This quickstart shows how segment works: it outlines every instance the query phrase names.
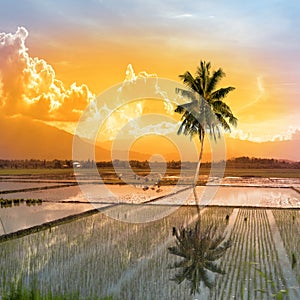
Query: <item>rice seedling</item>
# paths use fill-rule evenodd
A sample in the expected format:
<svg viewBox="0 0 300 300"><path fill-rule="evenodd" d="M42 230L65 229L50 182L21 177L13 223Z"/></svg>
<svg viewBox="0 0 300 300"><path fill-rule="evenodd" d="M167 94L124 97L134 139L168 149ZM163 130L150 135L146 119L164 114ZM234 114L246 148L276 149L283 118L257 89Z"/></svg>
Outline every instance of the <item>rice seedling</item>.
<svg viewBox="0 0 300 300"><path fill-rule="evenodd" d="M174 244L173 228L188 224L197 217L196 207L182 207L169 216L154 222L135 224L117 221L99 213L57 226L53 226L35 233L0 243L0 294L4 300L4 296L18 294L24 295L32 293L43 299L70 299L58 297L70 295L71 299L141 299L145 298L168 299L190 299L190 290L188 284L178 285L169 280L175 273L167 267L176 263L176 258L169 254L167 249ZM220 262L220 267L225 271L225 275L216 275L213 288L208 292L211 299L265 299L269 297L280 299L288 298L284 275L280 266L275 242L271 233L266 211L257 209L238 209L233 217L233 208L207 208L202 215L201 225L216 224L223 235L228 229L228 225L232 223L230 238L233 244L227 251ZM298 272L298 256L297 248L294 252L294 271ZM155 208L149 206L149 214ZM282 230L288 231L282 223ZM285 216L279 217L285 222ZM17 285L22 282L22 289ZM291 254L291 264L293 260L293 254ZM292 244L293 240L285 242Z"/></svg>
<svg viewBox="0 0 300 300"><path fill-rule="evenodd" d="M286 251L291 265L292 269L298 277L298 282L300 285L300 262L298 258L300 257L300 215L298 210L288 209L286 210L272 210L275 220L283 242Z"/></svg>
<svg viewBox="0 0 300 300"><path fill-rule="evenodd" d="M277 293L281 290L286 290L285 278L280 267L275 243L272 237L267 216L265 210L244 209L240 209L234 226L231 235L233 246L229 249L221 263L221 266L224 270L226 274L221 276L217 275L216 284L216 288L211 291L210 297L213 299L229 299L233 297L240 299L265 299L265 293L268 295L273 295ZM262 278L258 270L267 275ZM282 293L283 300L288 295ZM268 282L272 280L272 285ZM248 220L245 222L245 217Z"/></svg>

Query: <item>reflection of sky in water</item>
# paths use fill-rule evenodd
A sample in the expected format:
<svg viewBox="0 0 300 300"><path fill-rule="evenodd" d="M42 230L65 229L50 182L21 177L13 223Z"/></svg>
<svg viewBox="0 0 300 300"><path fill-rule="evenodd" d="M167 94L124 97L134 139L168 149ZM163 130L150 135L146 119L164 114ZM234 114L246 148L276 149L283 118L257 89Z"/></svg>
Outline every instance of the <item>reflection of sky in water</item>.
<svg viewBox="0 0 300 300"><path fill-rule="evenodd" d="M27 228L67 216L79 213L94 208L89 204L78 204L74 205L70 204L52 203L44 203L41 205L32 206L28 206L25 204L21 204L18 206L14 206L7 208L0 208L0 216L1 220L0 225L0 234L13 232L25 228Z"/></svg>
<svg viewBox="0 0 300 300"><path fill-rule="evenodd" d="M110 203L129 203L133 204L143 202L158 197L167 195L171 192L175 192L182 187L167 186L163 186L159 188L149 186L147 190L143 190L144 185L141 183L138 185L108 185L84 184L86 192L84 196L79 186L71 186L52 189L13 193L4 194L0 196L7 199L22 198L26 199L31 198L37 199L40 198L49 201L87 201L104 202L96 205L84 204L43 203L41 206L31 206L21 205L17 207L7 208L0 209L0 234L6 233L33 226L87 210L106 206ZM296 207L300 208L300 194L291 188L277 188L278 186L300 188L300 179L272 178L252 178L228 177L221 182L225 185L218 188L215 196L214 193L217 187L209 186L201 186L197 187L197 193L200 198L203 205L253 206L282 207ZM163 198L150 204L146 207L124 207L119 206L107 211L108 215L114 218L126 221L140 222L152 220L163 217L174 211L174 207L167 207L167 205L181 205L184 198L188 198L186 204L194 205L195 201L192 193L181 193ZM31 187L49 186L59 183L19 182L0 182L0 190L4 191L9 189L14 190ZM152 204L157 204L164 205L164 208L154 205ZM213 177L209 184L214 184ZM255 186L264 186L262 189ZM245 187L238 187L242 185Z"/></svg>
<svg viewBox="0 0 300 300"><path fill-rule="evenodd" d="M41 190L22 192L7 194L3 198L7 199L22 198L26 199L31 198L37 199L39 198L45 200L63 200L73 196L76 196L79 192L80 191L78 186L72 186L68 187L64 187L55 189Z"/></svg>
<svg viewBox="0 0 300 300"><path fill-rule="evenodd" d="M217 192L215 196L207 203L210 205L219 205L242 206L253 206L290 207L300 207L300 194L294 190L290 188L267 188L245 187L220 187ZM205 188L203 187L197 187L197 192L199 196L203 195ZM193 205L194 199L191 195L187 203ZM206 199L202 199L201 202L205 202ZM213 187L206 187L207 190Z"/></svg>
<svg viewBox="0 0 300 300"><path fill-rule="evenodd" d="M249 177L250 178L234 177L225 177L221 182L225 185L235 185L250 186L271 187L299 187L300 189L300 178L269 178Z"/></svg>
<svg viewBox="0 0 300 300"><path fill-rule="evenodd" d="M74 204L52 203L45 202L40 206L31 206L21 205L16 207L0 209L0 234L4 234L3 225L6 233L40 224L91 209L108 206L111 203L139 203L160 196L168 194L174 187L162 187L162 192L158 193L154 190L143 191L142 188L135 188L131 186L119 186L113 185L109 187L114 197L105 189L93 200L103 202L102 204ZM197 193L201 200L201 204L229 206L247 206L288 207L296 207L300 208L300 194L290 188L265 188L243 187L220 187L212 199L202 199L211 196L210 189L216 191L214 187L206 186L197 187ZM148 222L166 216L178 208L182 203L182 198L188 198L186 204L195 205L194 197L190 190L160 199L146 206L117 206L106 211L107 215L113 218L131 222ZM7 194L11 198L40 198L50 200L81 201L87 201L77 186L72 187L23 193ZM95 185L89 185L93 197L97 190Z"/></svg>
<svg viewBox="0 0 300 300"><path fill-rule="evenodd" d="M165 195L177 187L172 186L163 186L158 192L158 188L152 189L151 185L147 191L142 190L144 185L141 184L135 187L131 185L113 185L83 184L85 185L65 187L55 189L41 190L8 194L4 194L6 199L23 198L25 199L30 198L41 199L49 201L87 201L90 199L91 201L122 202L138 203L142 201L146 201L158 196ZM82 195L80 187L85 187L86 195Z"/></svg>

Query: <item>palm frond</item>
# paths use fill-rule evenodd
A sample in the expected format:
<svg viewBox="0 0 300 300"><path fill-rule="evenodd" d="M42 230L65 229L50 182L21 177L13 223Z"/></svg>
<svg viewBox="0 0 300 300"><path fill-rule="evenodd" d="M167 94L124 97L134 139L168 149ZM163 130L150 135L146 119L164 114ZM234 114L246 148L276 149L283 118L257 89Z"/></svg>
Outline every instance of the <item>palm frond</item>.
<svg viewBox="0 0 300 300"><path fill-rule="evenodd" d="M180 135L183 131L185 127L185 125L187 122L187 121L185 118L182 123L181 123L177 132L178 135Z"/></svg>
<svg viewBox="0 0 300 300"><path fill-rule="evenodd" d="M228 118L229 125L230 124L234 126L237 126L237 118L233 115L231 110L229 106L224 102L220 100L217 100L212 103L213 110L214 108L215 113L221 115L224 119L227 118ZM226 125L225 125L226 128L223 129L230 130Z"/></svg>
<svg viewBox="0 0 300 300"><path fill-rule="evenodd" d="M183 257L185 257L185 253L181 251L178 247L174 246L172 247L168 247L168 251L172 254Z"/></svg>
<svg viewBox="0 0 300 300"><path fill-rule="evenodd" d="M214 273L225 274L225 272L220 266L213 262L205 262L205 268L210 271Z"/></svg>
<svg viewBox="0 0 300 300"><path fill-rule="evenodd" d="M221 68L220 68L216 71L214 71L212 76L209 81L209 83L207 89L207 93L210 93L214 91L217 85L222 78L225 77L225 74Z"/></svg>
<svg viewBox="0 0 300 300"><path fill-rule="evenodd" d="M219 113L216 113L217 118L224 130L225 131L230 132L231 130L231 129L225 118Z"/></svg>
<svg viewBox="0 0 300 300"><path fill-rule="evenodd" d="M238 119L232 115L229 117L229 123L235 127L237 126L237 123Z"/></svg>
<svg viewBox="0 0 300 300"><path fill-rule="evenodd" d="M210 63L206 63L205 61L201 61L200 63L200 67L197 67L196 78L197 81L198 79L198 91L197 91L201 96L205 96L205 93L207 89L207 87L209 83L210 67Z"/></svg>
<svg viewBox="0 0 300 300"><path fill-rule="evenodd" d="M172 266L172 268L183 268L192 267L192 262L193 264L192 260L186 259L180 261L179 262L175 262Z"/></svg>
<svg viewBox="0 0 300 300"><path fill-rule="evenodd" d="M226 97L228 93L236 89L233 87L227 87L225 88L221 88L215 91L211 94L211 99L221 100L222 99Z"/></svg>
<svg viewBox="0 0 300 300"><path fill-rule="evenodd" d="M211 104L214 110L215 111L220 112L220 113L228 115L228 114L232 114L230 107L224 102L223 101L218 99L218 100L213 101L212 104Z"/></svg>
<svg viewBox="0 0 300 300"><path fill-rule="evenodd" d="M205 228L200 227L200 222L196 222L194 226L181 227L179 230L173 230L176 240L176 246L168 248L170 253L178 256L182 259L174 263L168 268L177 270L177 272L172 280L173 280L179 284L185 280L189 282L192 295L199 291L201 282L203 282L205 286L212 288L213 284L208 272L223 274L225 273L217 263L217 260L220 259L231 245L229 241L224 241L224 237L220 235L216 235L217 231L217 227L213 225L210 225Z"/></svg>
<svg viewBox="0 0 300 300"><path fill-rule="evenodd" d="M231 247L231 241L227 241L225 242L215 249L209 250L207 253L206 260L209 261L213 261L217 260L223 256L227 250L227 249Z"/></svg>
<svg viewBox="0 0 300 300"><path fill-rule="evenodd" d="M207 270L203 268L200 268L199 271L201 278L205 285L206 286L210 289L213 288L214 285L212 281L210 280Z"/></svg>
<svg viewBox="0 0 300 300"><path fill-rule="evenodd" d="M182 271L179 272L175 274L176 275L172 278L170 279L172 280L179 284L183 282L186 278L187 277L189 272L190 272L189 268L183 268Z"/></svg>
<svg viewBox="0 0 300 300"><path fill-rule="evenodd" d="M210 250L214 250L215 249L221 245L225 238L223 235L219 235L213 239L210 246Z"/></svg>
<svg viewBox="0 0 300 300"><path fill-rule="evenodd" d="M192 74L188 71L186 71L183 75L179 75L179 78L181 78L184 84L190 88L196 91L197 91L197 87L195 79Z"/></svg>

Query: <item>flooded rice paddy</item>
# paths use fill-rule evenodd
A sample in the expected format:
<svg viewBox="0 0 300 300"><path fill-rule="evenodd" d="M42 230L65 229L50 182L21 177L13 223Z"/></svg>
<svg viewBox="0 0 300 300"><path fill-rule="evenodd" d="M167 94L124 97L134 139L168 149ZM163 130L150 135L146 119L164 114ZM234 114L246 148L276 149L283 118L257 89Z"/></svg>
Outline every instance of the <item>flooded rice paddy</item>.
<svg viewBox="0 0 300 300"><path fill-rule="evenodd" d="M0 209L0 296L11 295L13 289L36 290L42 298L64 295L68 299L275 299L300 299L300 205L299 182L292 179L270 185L270 180L263 179L267 186L257 187L259 179L245 181L230 178L223 180L222 187L204 186L197 187L197 199L190 189L183 187L164 186L146 189L142 186L105 186L94 183L83 182L91 193L91 199L75 183L39 182L24 178L19 182L13 178L0 181L0 192L5 191L0 197L7 199L43 199L43 204L28 206L24 204ZM9 236L14 232L45 223L49 225L33 232ZM89 215L83 215L75 219L55 223L55 220L88 211L94 211ZM201 211L194 205L197 201L201 206Z"/></svg>

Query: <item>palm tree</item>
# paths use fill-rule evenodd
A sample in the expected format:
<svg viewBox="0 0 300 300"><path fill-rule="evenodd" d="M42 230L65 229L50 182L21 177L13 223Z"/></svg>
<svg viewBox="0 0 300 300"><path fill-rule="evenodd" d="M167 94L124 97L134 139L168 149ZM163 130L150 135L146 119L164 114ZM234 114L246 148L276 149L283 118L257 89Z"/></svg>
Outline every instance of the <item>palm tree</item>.
<svg viewBox="0 0 300 300"><path fill-rule="evenodd" d="M222 127L225 131L230 131L230 125L237 126L237 119L233 114L230 108L223 100L229 93L236 88L230 86L225 88L216 89L218 84L225 74L221 68L211 73L211 66L210 62L201 61L196 73L195 77L187 70L183 75L179 75L185 85L190 89L186 90L177 88L176 92L189 99L192 101L178 106L174 111L182 115L181 119L182 121L177 133L180 134L189 135L191 138L198 134L201 145L199 158L193 183L194 188L197 183L203 151L203 145L206 132L208 132L215 139L220 136L220 131Z"/></svg>
<svg viewBox="0 0 300 300"><path fill-rule="evenodd" d="M180 229L173 228L173 233L176 238L176 245L168 248L169 252L182 258L181 260L176 262L168 268L180 269L171 280L175 281L177 284L181 284L185 280L189 281L191 294L200 293L200 285L202 281L210 290L214 285L210 278L208 271L215 273L223 274L225 273L216 262L219 259L224 255L226 251L231 245L230 239L225 241L225 237L217 233L217 227L214 225L207 226L205 230L200 230L200 222L196 222L194 226L181 227Z"/></svg>
<svg viewBox="0 0 300 300"><path fill-rule="evenodd" d="M175 91L191 101L176 107L175 112L180 113L182 122L177 133L180 134L189 135L191 138L197 135L201 144L200 153L193 184L197 210L198 218L195 225L183 227L179 229L173 228L173 233L176 238L176 245L168 248L169 252L182 258L179 262L175 262L170 268L180 269L172 279L179 284L185 280L190 282L191 294L200 293L200 284L202 281L207 288L212 288L213 284L210 279L209 272L214 273L224 274L224 272L219 266L216 261L220 259L231 245L231 240L225 240L225 236L219 234L216 226L212 224L202 229L201 218L201 208L197 196L195 188L197 182L203 151L204 138L207 131L216 141L220 134L221 127L226 131L230 131L230 125L236 126L238 120L233 114L229 106L223 100L229 93L235 89L234 87L221 88L216 90L218 84L225 74L221 68L216 71L210 72L211 64L201 61L194 78L189 71L179 76L183 82L189 89L178 89Z"/></svg>

